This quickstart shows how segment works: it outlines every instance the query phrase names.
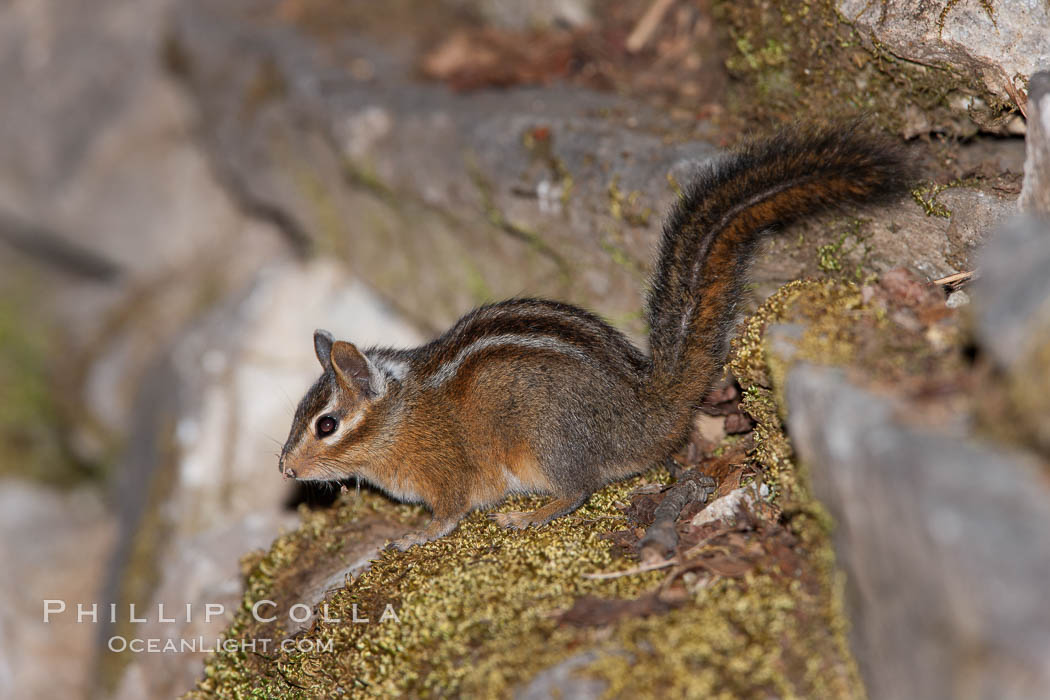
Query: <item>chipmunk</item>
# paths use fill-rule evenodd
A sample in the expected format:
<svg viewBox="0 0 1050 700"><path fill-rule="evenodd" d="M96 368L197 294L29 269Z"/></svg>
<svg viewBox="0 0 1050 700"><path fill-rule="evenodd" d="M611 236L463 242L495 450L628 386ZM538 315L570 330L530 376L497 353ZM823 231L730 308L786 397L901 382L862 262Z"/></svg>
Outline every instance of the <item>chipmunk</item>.
<svg viewBox="0 0 1050 700"><path fill-rule="evenodd" d="M723 158L696 178L672 209L664 227L646 309L650 331L648 355L594 313L563 303L533 298L514 299L474 309L437 339L414 349L360 348L320 330L314 334L314 350L324 372L299 403L278 466L285 477L306 480L363 479L400 501L424 503L434 515L428 526L392 543L401 550L447 535L471 510L497 504L510 494L551 494L554 500L534 512L494 513L490 517L503 527L520 529L545 524L578 508L599 488L663 462L686 442L700 403L723 364L750 263L758 242L770 229L835 206L887 201L907 188L902 158L894 148L846 128L751 143Z"/></svg>

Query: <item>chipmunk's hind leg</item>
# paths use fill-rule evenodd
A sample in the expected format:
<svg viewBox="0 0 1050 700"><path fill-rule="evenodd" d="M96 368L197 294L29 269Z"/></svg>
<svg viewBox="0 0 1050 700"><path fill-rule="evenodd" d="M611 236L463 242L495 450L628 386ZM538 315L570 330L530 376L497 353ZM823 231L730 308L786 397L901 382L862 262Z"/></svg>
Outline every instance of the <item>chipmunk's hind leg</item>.
<svg viewBox="0 0 1050 700"><path fill-rule="evenodd" d="M554 519L573 512L589 499L590 493L586 493L557 499L533 512L519 512L491 513L487 516L501 526L510 529L525 529L531 526L539 526L547 523Z"/></svg>

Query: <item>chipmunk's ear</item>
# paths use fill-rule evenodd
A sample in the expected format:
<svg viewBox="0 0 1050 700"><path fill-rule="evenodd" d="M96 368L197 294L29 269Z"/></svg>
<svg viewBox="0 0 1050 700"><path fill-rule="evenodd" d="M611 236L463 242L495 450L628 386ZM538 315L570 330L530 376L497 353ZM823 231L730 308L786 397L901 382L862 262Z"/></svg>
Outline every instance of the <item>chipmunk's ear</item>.
<svg viewBox="0 0 1050 700"><path fill-rule="evenodd" d="M336 341L331 347L331 363L338 381L343 388L349 391L362 394L366 397L370 398L382 392L383 386L382 378L369 361L353 344L342 341Z"/></svg>
<svg viewBox="0 0 1050 700"><path fill-rule="evenodd" d="M322 367L325 370L331 369L332 364L331 359L331 354L334 338L331 333L325 330L317 329L314 333L314 345L316 356Z"/></svg>

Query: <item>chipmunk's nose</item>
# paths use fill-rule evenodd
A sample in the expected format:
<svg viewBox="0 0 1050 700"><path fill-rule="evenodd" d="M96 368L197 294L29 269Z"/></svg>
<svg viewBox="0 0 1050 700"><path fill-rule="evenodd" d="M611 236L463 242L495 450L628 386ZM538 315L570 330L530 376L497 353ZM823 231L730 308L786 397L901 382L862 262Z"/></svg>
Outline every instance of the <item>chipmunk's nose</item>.
<svg viewBox="0 0 1050 700"><path fill-rule="evenodd" d="M296 478L296 472L291 468L286 468L283 472L285 478Z"/></svg>

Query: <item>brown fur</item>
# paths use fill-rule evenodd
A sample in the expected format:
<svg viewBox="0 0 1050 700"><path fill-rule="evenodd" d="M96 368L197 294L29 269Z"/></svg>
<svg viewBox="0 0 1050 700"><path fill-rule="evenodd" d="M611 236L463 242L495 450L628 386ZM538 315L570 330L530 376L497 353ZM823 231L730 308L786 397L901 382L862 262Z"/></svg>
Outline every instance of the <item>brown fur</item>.
<svg viewBox="0 0 1050 700"><path fill-rule="evenodd" d="M285 475L301 479L363 478L399 499L426 503L435 516L429 526L394 543L402 549L447 534L468 511L500 502L511 491L554 494L554 501L533 513L496 513L492 519L507 528L537 526L574 510L602 485L639 472L669 456L688 437L696 408L724 361L727 341L753 252L761 235L777 226L839 204L863 204L897 195L906 188L899 156L884 144L846 130L788 136L748 145L699 176L667 218L648 306L650 354L645 354L597 316L570 305L545 300L518 299L475 309L432 343L408 351L374 348L364 352L323 332L315 333L315 348L324 372L300 403L279 465ZM341 427L325 437L318 433L320 416L330 416Z"/></svg>

